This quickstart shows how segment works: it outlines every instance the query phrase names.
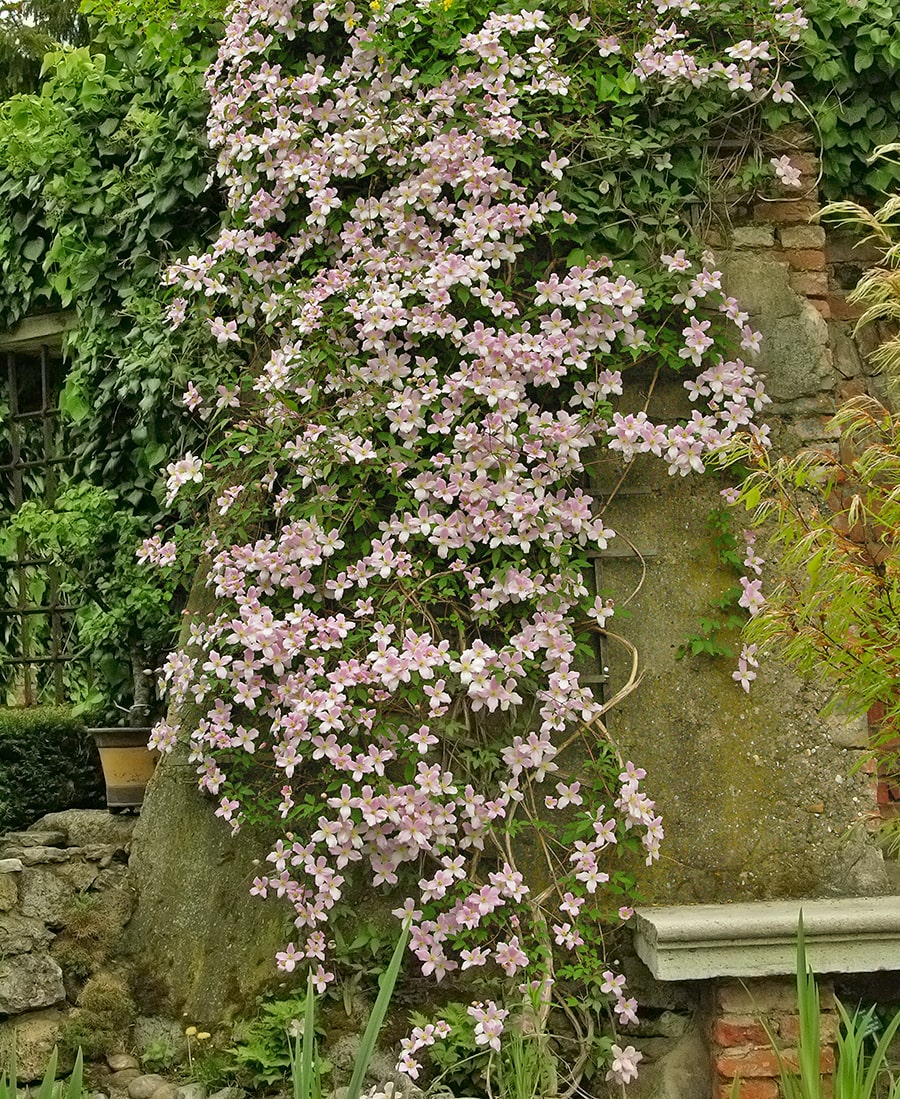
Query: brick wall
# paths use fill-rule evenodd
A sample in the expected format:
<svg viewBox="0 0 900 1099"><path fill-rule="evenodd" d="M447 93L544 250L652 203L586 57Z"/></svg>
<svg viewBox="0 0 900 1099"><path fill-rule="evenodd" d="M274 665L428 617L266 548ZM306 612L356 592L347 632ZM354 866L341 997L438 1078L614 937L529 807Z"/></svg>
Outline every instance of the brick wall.
<svg viewBox="0 0 900 1099"><path fill-rule="evenodd" d="M778 1099L780 1093L778 1060L766 1031L766 1026L775 1037L785 1063L796 1066L799 1026L795 977L741 980L722 980L716 983L709 1033L713 1059L713 1099L730 1099L735 1078L739 1081L739 1099ZM821 1002L820 1031L821 1039L820 1066L823 1073L830 1075L834 1065L834 1045L838 1029L838 1021L831 984L824 980L819 980Z"/></svg>

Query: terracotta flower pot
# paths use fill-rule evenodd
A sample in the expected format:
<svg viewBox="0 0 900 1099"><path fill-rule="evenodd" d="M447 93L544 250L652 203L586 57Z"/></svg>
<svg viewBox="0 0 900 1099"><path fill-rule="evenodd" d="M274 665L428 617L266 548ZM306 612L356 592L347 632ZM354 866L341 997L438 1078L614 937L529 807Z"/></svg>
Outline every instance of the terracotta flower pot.
<svg viewBox="0 0 900 1099"><path fill-rule="evenodd" d="M131 728L102 728L89 730L93 735L99 751L104 775L108 808L112 811L139 807L142 803L146 786L152 775L160 754L147 748L147 743L151 729L147 727Z"/></svg>

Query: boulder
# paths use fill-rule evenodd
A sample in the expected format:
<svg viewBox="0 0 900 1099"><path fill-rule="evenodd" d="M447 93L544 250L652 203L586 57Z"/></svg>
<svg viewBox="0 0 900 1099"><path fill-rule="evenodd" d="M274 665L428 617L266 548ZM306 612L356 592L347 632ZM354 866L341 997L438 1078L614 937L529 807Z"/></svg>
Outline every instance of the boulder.
<svg viewBox="0 0 900 1099"><path fill-rule="evenodd" d="M20 888L20 906L23 915L41 920L52 927L60 927L64 924L65 913L73 898L75 889L46 867L31 867L23 872Z"/></svg>
<svg viewBox="0 0 900 1099"><path fill-rule="evenodd" d="M67 1017L63 1010L49 1009L18 1016L0 1023L0 1048L9 1049L15 1041L18 1079L20 1083L30 1083L42 1079L54 1047L58 1048L58 1059L57 1074L69 1073L74 1063L74 1056L59 1042Z"/></svg>
<svg viewBox="0 0 900 1099"><path fill-rule="evenodd" d="M47 947L53 939L53 935L46 927L42 920L22 916L14 912L0 915L0 956L31 953L33 951L40 951Z"/></svg>
<svg viewBox="0 0 900 1099"><path fill-rule="evenodd" d="M49 846L32 846L28 847L10 846L3 849L8 857L19 859L24 866L32 866L55 863L63 863L68 861L70 856L68 851L64 848Z"/></svg>
<svg viewBox="0 0 900 1099"><path fill-rule="evenodd" d="M201 1083L192 1082L180 1086L177 1090L177 1099L207 1099L207 1088Z"/></svg>
<svg viewBox="0 0 900 1099"><path fill-rule="evenodd" d="M136 1077L130 1082L127 1088L129 1099L151 1099L155 1092L166 1084L165 1078L157 1074L144 1074Z"/></svg>
<svg viewBox="0 0 900 1099"><path fill-rule="evenodd" d="M18 885L15 877L11 875L4 875L0 874L0 912L8 912L15 907L18 902Z"/></svg>
<svg viewBox="0 0 900 1099"><path fill-rule="evenodd" d="M65 845L67 838L66 832L59 830L40 830L32 829L27 831L9 832L3 835L2 840L3 847L12 846L21 848L42 847L52 847Z"/></svg>
<svg viewBox="0 0 900 1099"><path fill-rule="evenodd" d="M112 814L105 810L79 809L72 809L45 815L27 830L29 831L59 831L64 833L69 846L81 847L99 844L114 844L122 847L130 842L137 818L116 814Z"/></svg>
<svg viewBox="0 0 900 1099"><path fill-rule="evenodd" d="M162 1085L155 1090L152 1095L152 1099L178 1099L179 1088L176 1084L166 1080Z"/></svg>
<svg viewBox="0 0 900 1099"><path fill-rule="evenodd" d="M126 1094L128 1086L137 1078L141 1075L140 1069L136 1068L126 1068L114 1072L106 1078L106 1084L111 1093L122 1094Z"/></svg>
<svg viewBox="0 0 900 1099"><path fill-rule="evenodd" d="M132 1069L138 1070L140 1066L138 1059L130 1054L120 1053L114 1053L108 1055L106 1059L108 1067L114 1072L118 1072L123 1070Z"/></svg>
<svg viewBox="0 0 900 1099"><path fill-rule="evenodd" d="M0 963L0 1014L13 1015L55 1005L65 1000L62 971L56 961L47 954L23 954L7 958Z"/></svg>

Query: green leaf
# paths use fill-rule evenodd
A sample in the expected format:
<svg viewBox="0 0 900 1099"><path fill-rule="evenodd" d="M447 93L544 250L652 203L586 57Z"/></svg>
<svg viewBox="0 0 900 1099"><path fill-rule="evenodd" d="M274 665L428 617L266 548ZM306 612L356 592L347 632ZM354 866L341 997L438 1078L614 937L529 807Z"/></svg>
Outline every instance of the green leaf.
<svg viewBox="0 0 900 1099"><path fill-rule="evenodd" d="M410 922L406 920L387 969L382 976L380 990L363 1036L352 1076L345 1099L360 1099L363 1088L365 1075L376 1047L377 1040L402 966L404 953L409 936Z"/></svg>
<svg viewBox="0 0 900 1099"><path fill-rule="evenodd" d="M91 411L90 406L79 391L73 386L67 383L60 394L59 403L60 409L75 423L83 421Z"/></svg>
<svg viewBox="0 0 900 1099"><path fill-rule="evenodd" d="M27 242L22 249L22 255L28 260L33 262L37 260L45 249L44 241L38 238L36 238Z"/></svg>

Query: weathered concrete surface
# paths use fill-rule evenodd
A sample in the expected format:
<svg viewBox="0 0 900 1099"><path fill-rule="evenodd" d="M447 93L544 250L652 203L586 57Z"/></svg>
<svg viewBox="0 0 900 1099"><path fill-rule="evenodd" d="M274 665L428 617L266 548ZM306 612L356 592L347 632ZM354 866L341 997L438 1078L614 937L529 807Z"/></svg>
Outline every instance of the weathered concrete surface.
<svg viewBox="0 0 900 1099"><path fill-rule="evenodd" d="M198 795L192 767L175 758L162 761L148 790L129 863L130 881L139 894L134 914L127 930L127 950L138 971L135 995L141 1009L179 1017L184 1013L196 1024L220 1023L239 1007L247 1007L262 987L275 979L274 953L290 938L290 908L283 900L251 898L248 893L254 876L265 872L257 861L264 859L269 847L248 829L232 839L229 828L214 816L212 803Z"/></svg>
<svg viewBox="0 0 900 1099"><path fill-rule="evenodd" d="M696 657L676 659L677 650L718 596L737 581L734 574L718 565L706 523L710 509L719 503L719 484L709 478L669 478L658 460L637 459L619 494L603 518L637 546L655 550L642 567L636 558L613 558L603 562L603 584L619 604L637 590L625 616L614 618L611 626L637 647L644 676L639 688L608 714L608 726L623 755L647 769L646 790L657 801L666 831L661 860L649 871L639 870L649 903L686 903L884 893L889 890L882 856L861 828L848 833L874 806L866 776L849 774L860 750L832 742L819 715L829 696L812 682L804 682L773 659L765 662L748 696L731 679L734 661ZM649 408L651 418L671 423L686 405L678 381L657 389ZM631 660L611 643L609 655L613 692L620 686ZM604 458L597 471L601 484L614 485L621 474L621 464ZM740 638L727 639L739 650Z"/></svg>

